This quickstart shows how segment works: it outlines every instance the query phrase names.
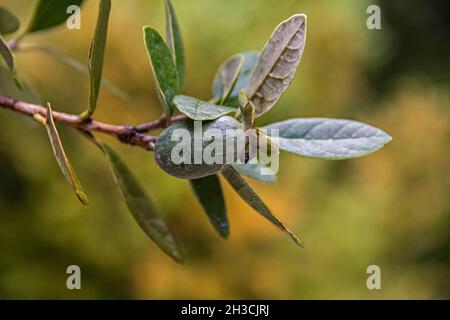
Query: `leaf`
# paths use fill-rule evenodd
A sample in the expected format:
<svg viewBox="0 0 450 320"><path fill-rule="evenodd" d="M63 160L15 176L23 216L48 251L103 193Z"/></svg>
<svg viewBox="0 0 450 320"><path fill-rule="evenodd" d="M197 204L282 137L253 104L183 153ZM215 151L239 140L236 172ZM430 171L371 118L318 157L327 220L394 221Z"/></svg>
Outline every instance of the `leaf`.
<svg viewBox="0 0 450 320"><path fill-rule="evenodd" d="M111 0L100 0L99 5L99 11L96 28L90 45L89 56L89 64L88 64L90 76L90 91L89 108L82 116L83 119L87 119L91 118L95 111L102 78L103 66L105 51L107 36L109 18L111 7Z"/></svg>
<svg viewBox="0 0 450 320"><path fill-rule="evenodd" d="M258 181L266 183L274 184L277 180L276 173L272 171L269 167L263 165L259 163L253 164L249 163L245 164L236 164L232 166L241 174L251 178Z"/></svg>
<svg viewBox="0 0 450 320"><path fill-rule="evenodd" d="M6 35L14 32L18 30L20 26L20 22L16 15L14 14L8 9L2 6L0 6L0 35Z"/></svg>
<svg viewBox="0 0 450 320"><path fill-rule="evenodd" d="M172 4L170 0L165 0L166 18L166 36L167 44L172 54L173 60L175 63L178 75L178 87L181 91L184 83L185 69L185 64L184 49L182 37L175 11Z"/></svg>
<svg viewBox="0 0 450 320"><path fill-rule="evenodd" d="M221 170L229 157L233 162L237 155L238 150L230 149L226 148L228 140L236 144L239 133L243 131L242 126L236 119L229 116L224 116L216 120L205 122L198 122L188 121L176 123L163 131L160 135L155 145L154 155L157 165L168 174L183 179L198 179L215 174ZM207 147L214 144L220 144L221 141L222 146L215 151L215 157L217 161L206 162L205 156ZM208 133L217 133L212 142L203 137Z"/></svg>
<svg viewBox="0 0 450 320"><path fill-rule="evenodd" d="M67 181L72 187L81 203L88 205L88 199L79 181L69 160L66 155L58 132L55 125L53 118L52 110L50 104L48 104L47 113L45 121L45 124L55 157L59 166Z"/></svg>
<svg viewBox="0 0 450 320"><path fill-rule="evenodd" d="M228 59L219 69L215 77L213 84L213 91L215 95L215 98L221 106L226 101L230 94L238 78L245 59L244 54L237 54Z"/></svg>
<svg viewBox="0 0 450 320"><path fill-rule="evenodd" d="M107 145L103 144L102 148L109 162L115 181L119 188L121 194L130 212L138 224L143 230L156 244L161 250L176 261L183 262L183 257L174 238L163 219L157 214L151 201L135 177L116 152Z"/></svg>
<svg viewBox="0 0 450 320"><path fill-rule="evenodd" d="M153 77L161 104L163 106L166 116L169 117L173 114L174 108L172 101L174 97L178 92L178 77L176 68L169 49L162 38L156 30L149 26L143 28L144 34L144 40L151 63Z"/></svg>
<svg viewBox="0 0 450 320"><path fill-rule="evenodd" d="M265 46L257 64L252 74L247 92L248 97L255 107L255 116L259 116L268 111L273 107L283 93L288 87L292 81L302 56L306 38L306 16L302 14L296 14L278 26Z"/></svg>
<svg viewBox="0 0 450 320"><path fill-rule="evenodd" d="M50 28L55 27L65 22L68 17L67 12L67 8L72 5L82 6L83 0L39 0L37 4L30 24L28 27L27 32L30 33L45 30Z"/></svg>
<svg viewBox="0 0 450 320"><path fill-rule="evenodd" d="M2 37L0 35L0 54L5 62L9 70L10 74L14 77L15 77L15 62L13 54L11 50L8 45Z"/></svg>
<svg viewBox="0 0 450 320"><path fill-rule="evenodd" d="M270 210L264 203L254 190L240 175L232 166L226 166L222 171L223 175L240 197L256 211L288 235L298 246L303 247L303 244L300 239L287 228L285 227L283 223L274 216Z"/></svg>
<svg viewBox="0 0 450 320"><path fill-rule="evenodd" d="M238 55L244 56L244 60L240 69L239 74L235 82L231 91L228 96L222 104L227 106L234 107L240 107L239 96L242 89L247 89L252 72L257 62L259 57L259 53L255 51L250 51L248 52L243 52L229 58L219 69L215 77L213 84L213 92L214 100L219 101L222 97L224 91L220 80L221 78L222 68L226 65L229 60Z"/></svg>
<svg viewBox="0 0 450 320"><path fill-rule="evenodd" d="M73 57L55 48L45 46L35 45L21 45L21 51L32 50L37 50L41 51L49 56L70 67L75 70L84 75L89 76L89 71L88 67ZM129 104L133 104L133 99L123 90L108 80L103 77L100 84L109 90L109 91Z"/></svg>
<svg viewBox="0 0 450 320"><path fill-rule="evenodd" d="M22 79L20 79L21 86L20 89L17 85L17 81L6 68L0 65L0 91L7 96L16 99L30 103L39 104L40 100L33 91L31 87Z"/></svg>
<svg viewBox="0 0 450 320"><path fill-rule="evenodd" d="M174 105L176 106L178 110L184 114L189 118L193 120L201 121L210 120L214 120L224 115L237 111L237 109L229 107L216 105L212 103L206 102L201 101L195 98L187 96L177 95L173 100Z"/></svg>
<svg viewBox="0 0 450 320"><path fill-rule="evenodd" d="M225 239L229 237L229 225L227 217L225 203L221 186L219 179L217 175L213 175L199 179L190 180L191 185L196 195L204 210L207 214L212 224L221 236Z"/></svg>
<svg viewBox="0 0 450 320"><path fill-rule="evenodd" d="M381 148L392 140L390 136L381 130L366 124L357 121L323 118L302 118L298 119L293 119L269 125L265 128L271 135L271 130L275 129L279 129L279 137L271 137L274 141L278 142L280 149L298 154L307 157L326 159L345 159L359 157L375 152Z"/></svg>

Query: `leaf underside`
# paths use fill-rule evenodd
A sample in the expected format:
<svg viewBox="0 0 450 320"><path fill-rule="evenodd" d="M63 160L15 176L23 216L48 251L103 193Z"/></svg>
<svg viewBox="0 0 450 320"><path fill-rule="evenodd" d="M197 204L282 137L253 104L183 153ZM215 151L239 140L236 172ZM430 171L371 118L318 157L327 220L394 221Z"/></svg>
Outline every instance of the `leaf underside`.
<svg viewBox="0 0 450 320"><path fill-rule="evenodd" d="M66 154L64 149L58 132L54 122L53 117L52 110L50 105L48 105L46 118L45 121L45 125L51 144L52 148L58 164L63 174L67 181L72 187L78 198L83 204L88 205L88 199L84 190L80 183L70 162Z"/></svg>
<svg viewBox="0 0 450 320"><path fill-rule="evenodd" d="M163 219L157 214L151 201L135 177L123 161L115 151L107 145L103 144L101 146L108 160L113 174L114 179L119 188L121 194L130 212L138 224L143 230L155 243L161 250L177 262L183 262L183 257L174 238Z"/></svg>
<svg viewBox="0 0 450 320"><path fill-rule="evenodd" d="M213 84L213 89L215 96L215 100L217 100L220 105L224 104L231 92L238 78L245 59L244 54L236 54L227 60L219 69L215 77Z"/></svg>
<svg viewBox="0 0 450 320"><path fill-rule="evenodd" d="M288 235L298 246L303 247L302 241L291 231L277 218L273 214L254 190L240 175L232 166L226 166L222 171L222 173L225 178L233 188L247 204L248 204L256 211L280 229Z"/></svg>
<svg viewBox="0 0 450 320"><path fill-rule="evenodd" d="M238 111L236 108L229 107L216 105L212 103L202 101L192 97L179 95L174 98L173 102L177 109L184 114L189 118L193 120L200 121L213 120L230 113Z"/></svg>
<svg viewBox="0 0 450 320"><path fill-rule="evenodd" d="M239 98L241 90L247 89L250 79L252 73L258 61L259 53L255 51L249 51L247 52L242 52L235 55L226 60L221 66L217 72L213 82L212 93L215 101L221 102L222 105L233 107L240 107ZM228 90L224 89L223 80L222 82L223 76L222 75L224 72L228 74L229 73L228 68L225 72L224 68L227 68L228 63L237 56L242 56L243 60L242 64L239 69L237 77L232 85L232 87L229 93L224 94ZM226 96L226 98L223 102L223 96Z"/></svg>
<svg viewBox="0 0 450 320"><path fill-rule="evenodd" d="M245 164L236 164L232 166L241 174L258 181L266 183L272 184L276 183L277 177L275 172L271 171L270 168L259 163L252 164L250 163Z"/></svg>
<svg viewBox="0 0 450 320"><path fill-rule="evenodd" d="M257 117L268 111L273 107L292 81L302 56L306 38L306 16L302 14L296 14L278 26L265 46L257 64L252 74L247 92L248 99L252 102L255 107L255 116Z"/></svg>
<svg viewBox="0 0 450 320"><path fill-rule="evenodd" d="M271 130L275 129L279 129L279 137L272 137L273 140L278 143L280 149L294 153L302 156L315 158L336 160L352 158L364 156L377 151L392 140L390 136L381 130L374 127L357 121L325 118L299 118L272 124L263 128L270 134Z"/></svg>
<svg viewBox="0 0 450 320"><path fill-rule="evenodd" d="M220 181L217 175L213 175L199 179L191 180L189 181L197 197L213 226L217 230L221 237L225 238L225 239L229 237L229 226L224 198Z"/></svg>

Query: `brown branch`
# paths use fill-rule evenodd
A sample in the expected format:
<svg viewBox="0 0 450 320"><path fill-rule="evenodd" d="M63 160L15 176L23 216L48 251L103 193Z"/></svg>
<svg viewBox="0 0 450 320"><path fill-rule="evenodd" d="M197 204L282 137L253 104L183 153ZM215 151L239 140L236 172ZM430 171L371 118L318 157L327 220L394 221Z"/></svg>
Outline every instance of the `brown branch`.
<svg viewBox="0 0 450 320"><path fill-rule="evenodd" d="M138 146L148 150L152 150L152 143L156 142L157 137L144 134L149 131L166 127L169 123L186 120L186 116L174 116L168 121L164 118L136 126L124 125L114 125L93 120L88 122L84 121L77 115L54 111L53 116L55 121L85 132L99 132L113 136L120 140L123 143ZM1 107L32 117L36 115L46 117L46 108L40 105L32 104L17 100L6 96L0 93L0 107Z"/></svg>

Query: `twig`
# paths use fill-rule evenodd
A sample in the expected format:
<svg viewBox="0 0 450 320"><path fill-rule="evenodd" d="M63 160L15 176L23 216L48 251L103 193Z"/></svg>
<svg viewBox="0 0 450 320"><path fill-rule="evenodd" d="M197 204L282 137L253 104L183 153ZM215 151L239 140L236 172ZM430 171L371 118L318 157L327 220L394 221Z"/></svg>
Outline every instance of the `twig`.
<svg viewBox="0 0 450 320"><path fill-rule="evenodd" d="M152 130L164 128L170 123L186 120L186 116L174 116L168 121L164 118L136 126L128 125L114 125L94 120L87 122L84 121L77 115L54 111L53 116L55 121L85 132L99 132L113 136L123 143L141 147L147 150L152 150L152 146L156 141L158 137L144 134ZM0 107L1 107L32 117L39 115L45 118L47 110L44 106L28 103L8 97L0 93Z"/></svg>

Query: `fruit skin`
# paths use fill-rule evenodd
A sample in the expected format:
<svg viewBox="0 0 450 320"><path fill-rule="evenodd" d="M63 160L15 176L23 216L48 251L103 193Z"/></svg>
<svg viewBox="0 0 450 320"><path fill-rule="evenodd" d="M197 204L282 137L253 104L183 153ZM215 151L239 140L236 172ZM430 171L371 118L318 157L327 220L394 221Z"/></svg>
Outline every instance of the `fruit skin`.
<svg viewBox="0 0 450 320"><path fill-rule="evenodd" d="M218 130L222 136L224 160L220 163L206 164L202 156L200 164L194 164L194 148L195 142L202 146L202 155L205 148L213 141L207 141L194 135L194 122L190 120L174 124L163 131L156 142L154 155L157 165L164 171L170 175L183 179L196 179L212 175L222 170L225 165L225 143L227 135L229 136L230 130L235 130L233 136L244 130L242 124L232 117L228 116L224 116L216 120L210 121L197 122L197 126L202 125L202 138L208 130ZM175 131L180 129L190 133L190 146L186 146L191 149L191 162L178 164L173 162L171 157L173 148L183 143L178 140L172 141L172 136ZM196 139L200 141L195 141Z"/></svg>

